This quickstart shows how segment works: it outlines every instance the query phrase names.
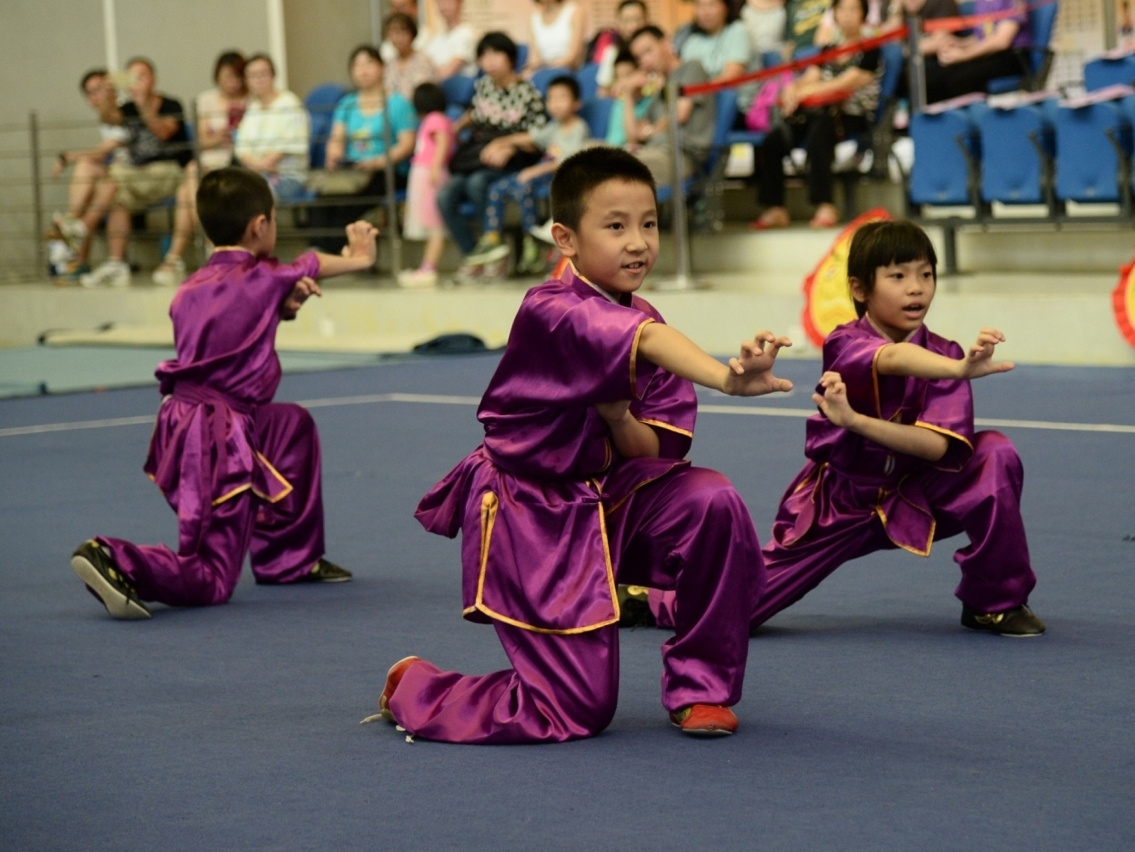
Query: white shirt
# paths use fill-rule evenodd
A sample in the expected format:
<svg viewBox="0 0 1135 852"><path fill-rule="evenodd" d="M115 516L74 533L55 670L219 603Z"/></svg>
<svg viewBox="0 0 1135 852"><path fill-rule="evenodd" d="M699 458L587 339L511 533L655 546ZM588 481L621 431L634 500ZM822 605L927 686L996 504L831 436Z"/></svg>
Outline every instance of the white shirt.
<svg viewBox="0 0 1135 852"><path fill-rule="evenodd" d="M265 108L256 100L251 101L236 132L235 153L238 161L248 156L260 157L273 153L281 153L285 155L276 168L280 176L290 176L302 181L306 178L308 168L310 127L308 114L298 97L288 90L279 93L270 106Z"/></svg>

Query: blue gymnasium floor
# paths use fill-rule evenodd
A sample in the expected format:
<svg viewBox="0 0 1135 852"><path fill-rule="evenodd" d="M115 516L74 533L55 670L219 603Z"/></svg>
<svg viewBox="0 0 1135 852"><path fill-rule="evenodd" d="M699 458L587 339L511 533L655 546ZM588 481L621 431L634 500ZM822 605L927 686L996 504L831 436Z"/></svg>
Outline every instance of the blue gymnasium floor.
<svg viewBox="0 0 1135 852"><path fill-rule="evenodd" d="M956 850L960 849L1129 850L1135 846L1135 380L1130 371L1033 367L975 383L982 418L1120 424L1127 430L1097 432L1008 427L1027 468L1024 508L1039 585L1031 602L1051 628L1044 638L1021 641L973 634L959 628L951 541L938 543L930 559L886 552L848 565L752 639L740 733L727 740L686 740L670 728L658 701L660 631L623 631L621 703L612 727L596 739L557 746L467 747L407 741L387 724L358 725L374 708L387 666L409 652L470 673L492 670L505 662L492 630L460 619L458 544L424 533L410 517L418 497L479 441L471 404L356 399L313 407L323 440L329 556L356 571L355 583L266 589L245 578L228 606L187 612L159 608L149 623L114 622L84 591L67 564L72 548L95 532L174 543L174 516L140 470L157 401L153 388L0 401L0 581L0 847L6 850L495 850ZM727 471L745 497L764 539L780 492L801 464L803 423L798 416L735 416L705 411L700 419L693 460ZM479 395L497 361L490 355L285 377L280 399L311 400L381 394ZM806 410L816 362L785 362L779 370L801 388L789 398L736 401L706 394L706 405ZM25 427L108 419L122 424L53 431Z"/></svg>

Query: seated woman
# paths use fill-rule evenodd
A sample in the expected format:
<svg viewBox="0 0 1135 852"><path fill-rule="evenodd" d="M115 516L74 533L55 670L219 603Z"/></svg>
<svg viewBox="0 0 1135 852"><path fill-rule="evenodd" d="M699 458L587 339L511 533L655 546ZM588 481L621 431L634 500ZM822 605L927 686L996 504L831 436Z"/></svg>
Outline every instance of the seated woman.
<svg viewBox="0 0 1135 852"><path fill-rule="evenodd" d="M389 94L397 93L409 103L417 86L423 83L437 81L437 76L433 64L425 53L415 48L415 40L418 34L416 22L406 14L395 13L388 16L385 22L383 31L384 37L395 49L395 55L385 63L384 76L385 91Z"/></svg>
<svg viewBox="0 0 1135 852"><path fill-rule="evenodd" d="M438 207L447 228L464 258L473 254L477 244L472 224L462 211L463 204L468 200L478 212L486 210L489 186L501 178L537 162L540 156L532 142L517 141L515 136L545 125L546 120L543 101L535 88L516 73L517 46L504 32L494 31L483 36L477 46L478 62L484 74L476 80L474 94L470 108L454 125L455 132L469 131L466 139L459 144L450 164L451 178L438 192ZM481 266L464 261L457 277L459 281L476 277L484 271Z"/></svg>
<svg viewBox="0 0 1135 852"><path fill-rule="evenodd" d="M523 72L528 79L536 71L545 67L563 67L575 70L582 66L586 54L585 33L585 13L574 0L534 0L540 9L533 12L530 19L530 39L528 60Z"/></svg>
<svg viewBox="0 0 1135 852"><path fill-rule="evenodd" d="M292 200L305 195L309 160L310 124L307 112L299 98L291 92L277 90L275 84L275 68L271 58L264 54L256 54L247 60L245 67L245 81L252 98L237 129L234 148L235 160L241 165L259 173L267 180L275 197L280 200Z"/></svg>
<svg viewBox="0 0 1135 852"><path fill-rule="evenodd" d="M476 32L471 24L462 20L462 0L437 0L438 21L419 37L420 48L430 59L440 80L459 74L474 76L477 71L475 51L477 39Z"/></svg>
<svg viewBox="0 0 1135 852"><path fill-rule="evenodd" d="M832 163L836 142L867 130L879 96L880 55L878 49L850 54L822 66L812 66L781 91L780 104L785 123L770 130L761 148L762 165L760 169L758 201L766 209L753 225L757 229L787 227L791 219L785 205L785 179L782 160L793 147L803 142L808 158L807 186L810 200L817 207L810 224L814 227L832 227L840 221L839 211L833 204ZM862 38L862 28L867 12L867 0L834 0L833 12L844 42L853 42Z"/></svg>
<svg viewBox="0 0 1135 852"><path fill-rule="evenodd" d="M752 58L752 51L749 36L734 7L728 0L695 0L694 25L689 36L683 41L679 54L683 61L699 60L712 82L729 80L740 76L746 72Z"/></svg>
<svg viewBox="0 0 1135 852"><path fill-rule="evenodd" d="M321 198L340 198L349 203L312 206L309 216L310 225L323 229L335 229L341 234L346 225L358 219L374 205L373 201L350 201L355 197L372 199L388 192L385 170L388 162L395 165L395 188L404 186L415 141L416 117L412 104L397 92L387 96L384 83L384 63L377 48L365 44L355 49L350 56L349 73L357 90L340 99L333 114L331 132L326 146L326 170L350 169L358 173L357 190L350 194L320 192ZM346 241L340 236L323 236L311 240L314 245L325 251L333 253L340 251ZM388 149L386 124L389 120L390 145Z"/></svg>
<svg viewBox="0 0 1135 852"><path fill-rule="evenodd" d="M248 93L244 78L245 58L238 52L230 51L221 54L215 62L213 78L215 87L199 94L196 104L198 158L186 165L183 182L178 190L174 221L174 229L170 247L163 261L152 274L153 283L166 286L177 286L187 276L183 255L197 224L196 207L196 193L201 174L231 165L233 160L234 136L246 109Z"/></svg>

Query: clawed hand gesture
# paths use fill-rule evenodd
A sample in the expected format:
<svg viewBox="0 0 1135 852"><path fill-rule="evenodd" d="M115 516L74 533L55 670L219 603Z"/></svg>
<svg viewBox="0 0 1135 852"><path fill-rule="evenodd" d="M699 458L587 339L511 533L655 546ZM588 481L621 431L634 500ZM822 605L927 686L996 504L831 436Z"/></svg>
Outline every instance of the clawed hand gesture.
<svg viewBox="0 0 1135 852"><path fill-rule="evenodd" d="M787 337L778 337L769 331L762 331L751 341L746 341L742 344L740 356L729 360L729 371L721 389L727 394L737 396L757 396L773 392L786 392L791 390L793 386L791 381L775 377L771 372L780 349L793 345Z"/></svg>
<svg viewBox="0 0 1135 852"><path fill-rule="evenodd" d="M835 425L841 427L847 427L855 416L855 412L848 401L846 385L838 372L828 371L822 374L819 384L824 393L816 392L812 394L812 399L826 418Z"/></svg>
<svg viewBox="0 0 1135 852"><path fill-rule="evenodd" d="M1005 341L1005 335L998 330L990 328L983 328L980 333L975 344L969 348L965 356L961 361L961 379L973 379L992 374L1006 372L1014 368L1014 362L996 362L992 360L996 345Z"/></svg>
<svg viewBox="0 0 1135 852"><path fill-rule="evenodd" d="M342 252L343 257L367 257L372 265L376 261L377 255L376 240L379 232L375 226L368 222L360 220L346 226L347 243Z"/></svg>
<svg viewBox="0 0 1135 852"><path fill-rule="evenodd" d="M299 280L283 303L280 310L281 317L286 320L291 320L295 318L300 308L311 295L322 296L322 291L317 281L310 277L305 276Z"/></svg>

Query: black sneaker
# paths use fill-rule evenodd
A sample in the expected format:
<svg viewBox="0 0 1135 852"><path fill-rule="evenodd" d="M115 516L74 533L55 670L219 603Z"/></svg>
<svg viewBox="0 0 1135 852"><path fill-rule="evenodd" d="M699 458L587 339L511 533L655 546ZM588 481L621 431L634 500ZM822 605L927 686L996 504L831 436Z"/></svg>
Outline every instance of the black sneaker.
<svg viewBox="0 0 1135 852"><path fill-rule="evenodd" d="M1042 635L1046 629L1044 622L1034 615L1026 605L996 613L981 613L964 604L961 619L962 626L975 631L982 631L1013 638L1028 638Z"/></svg>
<svg viewBox="0 0 1135 852"><path fill-rule="evenodd" d="M619 626L632 628L641 627L656 627L656 620L648 605L648 589L642 586L628 585L618 585L617 590L617 598L620 610Z"/></svg>
<svg viewBox="0 0 1135 852"><path fill-rule="evenodd" d="M351 572L325 559L321 558L309 573L302 578L302 582L320 582L329 583L350 581L353 576Z"/></svg>
<svg viewBox="0 0 1135 852"><path fill-rule="evenodd" d="M82 579L91 593L101 601L111 616L117 619L134 620L151 618L151 613L139 598L133 585L117 568L108 552L95 540L88 540L75 551L71 560L71 565L76 574Z"/></svg>

